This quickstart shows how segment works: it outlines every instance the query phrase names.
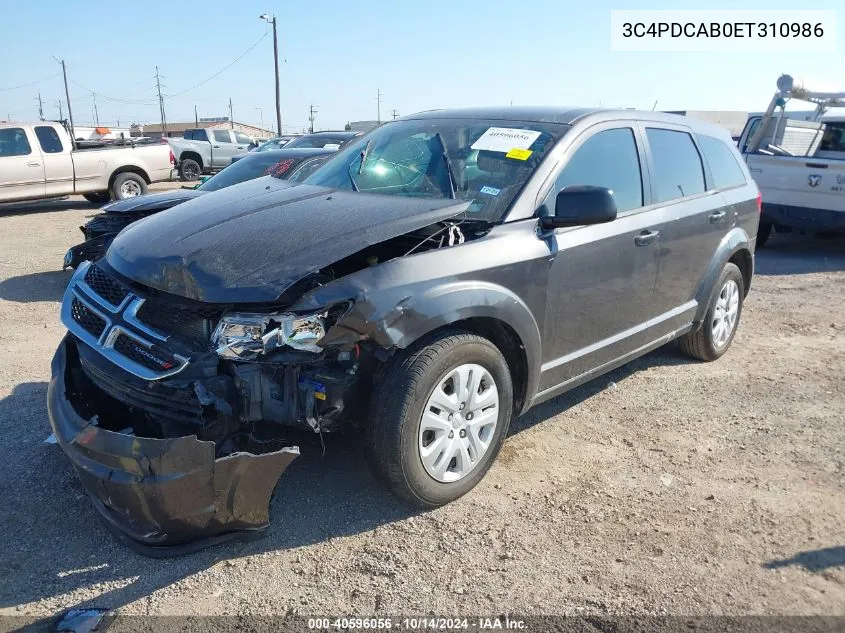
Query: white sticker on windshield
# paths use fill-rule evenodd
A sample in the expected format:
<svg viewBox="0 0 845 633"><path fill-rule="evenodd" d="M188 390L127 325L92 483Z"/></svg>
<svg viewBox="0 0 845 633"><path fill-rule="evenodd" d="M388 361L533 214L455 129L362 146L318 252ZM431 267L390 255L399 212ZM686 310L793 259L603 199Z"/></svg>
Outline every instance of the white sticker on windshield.
<svg viewBox="0 0 845 633"><path fill-rule="evenodd" d="M541 132L537 131L509 128L491 127L480 137L472 144L471 149L478 150L483 150L507 153L514 149L528 149L541 134Z"/></svg>

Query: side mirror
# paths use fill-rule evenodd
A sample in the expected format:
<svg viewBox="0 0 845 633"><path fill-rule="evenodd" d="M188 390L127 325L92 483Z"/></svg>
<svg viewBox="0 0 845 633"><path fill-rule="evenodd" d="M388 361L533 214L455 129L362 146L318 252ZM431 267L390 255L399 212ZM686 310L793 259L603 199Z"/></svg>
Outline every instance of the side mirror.
<svg viewBox="0 0 845 633"><path fill-rule="evenodd" d="M545 231L563 227L598 224L613 221L617 216L617 209L612 190L607 188L587 185L566 186L557 195L554 216L540 216L540 225Z"/></svg>

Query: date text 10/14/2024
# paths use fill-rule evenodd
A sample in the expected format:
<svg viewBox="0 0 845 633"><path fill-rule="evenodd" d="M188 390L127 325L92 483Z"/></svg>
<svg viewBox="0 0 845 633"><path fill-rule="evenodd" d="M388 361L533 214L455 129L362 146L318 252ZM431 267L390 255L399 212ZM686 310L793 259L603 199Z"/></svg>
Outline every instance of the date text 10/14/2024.
<svg viewBox="0 0 845 633"><path fill-rule="evenodd" d="M308 618L308 628L314 630L387 630L391 629L406 630L527 630L524 620L507 617L445 618L429 617L383 618L359 618L355 617L343 618Z"/></svg>

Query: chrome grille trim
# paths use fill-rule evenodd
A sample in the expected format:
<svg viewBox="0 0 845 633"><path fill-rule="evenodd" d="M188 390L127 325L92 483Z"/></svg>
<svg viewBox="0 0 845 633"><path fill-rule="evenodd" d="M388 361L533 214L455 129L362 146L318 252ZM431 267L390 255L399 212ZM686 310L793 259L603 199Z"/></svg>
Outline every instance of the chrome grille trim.
<svg viewBox="0 0 845 633"><path fill-rule="evenodd" d="M61 321L72 334L117 366L142 379L152 381L170 377L182 371L189 364L189 359L177 354L171 354L177 363L173 368L161 371L154 371L126 357L114 348L114 343L120 334L124 335L140 346L151 349L154 344L166 342L168 337L155 331L141 323L137 318L137 312L145 300L129 292L118 307L96 294L84 280L91 263L86 261L77 268L71 279L64 295L61 308ZM95 314L103 319L106 325L99 337L95 337L82 327L72 316L72 303L75 298Z"/></svg>

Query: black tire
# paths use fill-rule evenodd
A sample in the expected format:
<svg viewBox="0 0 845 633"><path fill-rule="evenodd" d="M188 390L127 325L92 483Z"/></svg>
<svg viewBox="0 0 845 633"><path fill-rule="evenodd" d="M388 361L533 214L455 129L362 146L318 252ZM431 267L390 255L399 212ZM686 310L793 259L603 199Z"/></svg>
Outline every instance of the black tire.
<svg viewBox="0 0 845 633"><path fill-rule="evenodd" d="M696 331L688 333L679 339L680 348L687 354L702 361L713 361L722 356L729 348L740 324L745 292L742 274L738 267L732 263L727 263L717 281L701 327ZM729 280L735 281L738 292L738 302L736 320L730 335L723 344L719 345L714 342L713 325L716 320L716 309L722 292Z"/></svg>
<svg viewBox="0 0 845 633"><path fill-rule="evenodd" d="M128 195L125 190L125 186L138 191L138 195L142 195L146 194L148 189L145 181L142 176L132 172L125 172L117 175L111 187L111 198L114 200L121 200L130 197L136 197Z"/></svg>
<svg viewBox="0 0 845 633"><path fill-rule="evenodd" d="M770 222L763 221L761 220L759 224L756 241L756 248L763 248L768 240L771 234L773 226Z"/></svg>
<svg viewBox="0 0 845 633"><path fill-rule="evenodd" d="M109 192L95 192L91 193L83 194L83 197L90 202L96 204L102 204L107 202L110 200L110 196Z"/></svg>
<svg viewBox="0 0 845 633"><path fill-rule="evenodd" d="M366 449L368 461L376 477L403 501L419 508L435 508L463 496L481 480L495 459L507 434L513 407L513 386L507 362L499 350L487 339L466 331L448 330L426 337L410 348L398 353L384 365L375 380L370 419L366 435ZM495 382L499 396L499 416L489 446L475 467L461 479L448 483L440 482L427 473L422 463L418 447L421 421L423 410L434 388L449 370L465 363L479 364L487 370Z"/></svg>
<svg viewBox="0 0 845 633"><path fill-rule="evenodd" d="M181 160L179 164L179 170L180 180L188 182L195 181L200 178L202 171L200 164L196 161L192 159L187 158Z"/></svg>

